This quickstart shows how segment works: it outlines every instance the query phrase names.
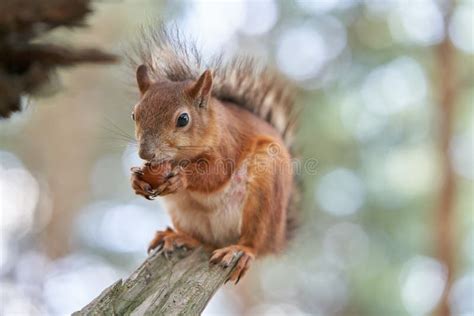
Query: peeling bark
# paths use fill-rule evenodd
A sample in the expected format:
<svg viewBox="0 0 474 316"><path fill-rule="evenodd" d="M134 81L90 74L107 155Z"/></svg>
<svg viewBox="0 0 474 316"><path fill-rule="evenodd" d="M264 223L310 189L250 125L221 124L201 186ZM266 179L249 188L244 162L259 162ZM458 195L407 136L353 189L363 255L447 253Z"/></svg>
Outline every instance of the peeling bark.
<svg viewBox="0 0 474 316"><path fill-rule="evenodd" d="M194 251L178 250L166 257L163 252L156 252L149 256L141 266L136 270L124 281L120 280L106 289L96 298L81 310L73 313L73 316L88 315L197 315L202 312L211 298L227 279L235 266L238 257L236 256L230 266L226 268L209 263L209 254L200 248Z"/></svg>

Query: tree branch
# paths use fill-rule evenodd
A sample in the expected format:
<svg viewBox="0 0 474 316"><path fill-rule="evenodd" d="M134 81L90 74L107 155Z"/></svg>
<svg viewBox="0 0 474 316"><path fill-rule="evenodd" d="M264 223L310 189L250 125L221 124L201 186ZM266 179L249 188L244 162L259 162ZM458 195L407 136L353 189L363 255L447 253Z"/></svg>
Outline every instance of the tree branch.
<svg viewBox="0 0 474 316"><path fill-rule="evenodd" d="M149 256L141 266L125 281L119 280L104 291L90 303L79 311L75 312L72 316L89 315L196 315L202 312L211 298L219 288L227 279L235 266L238 256L235 257L231 265L226 268L209 263L209 254L200 248L194 251L178 250L166 257L162 251L156 252Z"/></svg>
<svg viewBox="0 0 474 316"><path fill-rule="evenodd" d="M82 49L66 47L55 44L38 43L45 34L60 26L72 28L85 26L85 18L92 10L91 0L0 0L0 118L8 117L14 112L21 111L21 98L25 95L32 95L49 82L52 75L58 67L75 65L83 62L104 63L109 63L117 61L118 57L94 48Z"/></svg>

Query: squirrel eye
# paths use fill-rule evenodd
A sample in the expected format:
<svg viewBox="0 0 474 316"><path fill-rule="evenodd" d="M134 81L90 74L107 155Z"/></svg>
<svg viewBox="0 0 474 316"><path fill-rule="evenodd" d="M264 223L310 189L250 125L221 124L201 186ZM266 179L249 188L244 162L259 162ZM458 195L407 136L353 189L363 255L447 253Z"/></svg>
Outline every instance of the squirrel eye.
<svg viewBox="0 0 474 316"><path fill-rule="evenodd" d="M133 111L131 114L131 118L134 122L135 120L135 115Z"/></svg>
<svg viewBox="0 0 474 316"><path fill-rule="evenodd" d="M183 113L178 117L177 122L177 127L182 127L186 126L189 122L189 115L187 113Z"/></svg>

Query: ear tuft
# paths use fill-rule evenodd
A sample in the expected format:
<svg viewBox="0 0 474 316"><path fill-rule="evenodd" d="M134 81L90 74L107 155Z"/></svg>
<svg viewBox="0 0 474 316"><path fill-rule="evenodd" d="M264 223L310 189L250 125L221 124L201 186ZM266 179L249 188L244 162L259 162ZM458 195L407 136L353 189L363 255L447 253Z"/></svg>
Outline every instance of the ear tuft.
<svg viewBox="0 0 474 316"><path fill-rule="evenodd" d="M141 94L143 94L147 91L151 84L151 81L148 72L148 68L146 65L142 64L137 68L136 75L137 83Z"/></svg>
<svg viewBox="0 0 474 316"><path fill-rule="evenodd" d="M198 101L199 107L205 107L210 96L212 87L213 79L211 70L208 69L200 76L198 80L193 83L187 90L187 94L194 100Z"/></svg>

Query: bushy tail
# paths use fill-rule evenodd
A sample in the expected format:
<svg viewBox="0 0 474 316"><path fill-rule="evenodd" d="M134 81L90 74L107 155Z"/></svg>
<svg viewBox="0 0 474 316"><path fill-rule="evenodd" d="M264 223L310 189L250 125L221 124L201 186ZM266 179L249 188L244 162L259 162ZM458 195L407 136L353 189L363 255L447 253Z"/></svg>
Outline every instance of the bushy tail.
<svg viewBox="0 0 474 316"><path fill-rule="evenodd" d="M204 70L209 69L213 70L213 86L212 95L220 100L229 101L248 110L269 123L279 132L289 150L292 150L297 117L299 112L294 103L295 91L293 85L276 70L261 63L257 59L239 55L227 58L222 54L216 55L205 63L195 43L184 38L177 28L167 28L160 24L156 27L143 27L137 41L128 55L133 71L141 64L147 65L152 79L159 81L164 80L177 81L196 80ZM296 212L291 209L296 207L299 194L299 179L295 179L288 219L288 227L294 226Z"/></svg>
<svg viewBox="0 0 474 316"><path fill-rule="evenodd" d="M238 55L228 58L224 58L223 54L218 54L205 63L194 42L185 39L177 28L168 28L160 25L155 28L143 28L139 38L128 57L134 70L141 64L147 65L150 70L150 74L156 80L182 81L192 79L197 79L204 70L209 69L213 70L213 96L224 101L230 101L250 111L271 124L281 135L288 147L292 146L296 119L299 113L294 103L294 86L277 71L270 67L264 65L256 59L251 57Z"/></svg>

